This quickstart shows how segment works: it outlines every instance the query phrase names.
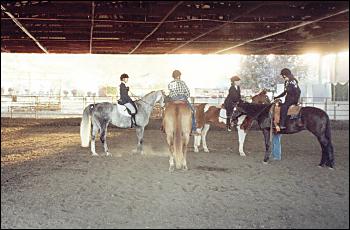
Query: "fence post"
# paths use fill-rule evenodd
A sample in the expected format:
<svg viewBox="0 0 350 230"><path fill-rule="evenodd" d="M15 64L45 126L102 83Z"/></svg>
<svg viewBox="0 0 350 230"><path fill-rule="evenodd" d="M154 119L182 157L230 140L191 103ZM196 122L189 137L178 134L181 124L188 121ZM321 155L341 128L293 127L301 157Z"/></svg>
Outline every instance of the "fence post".
<svg viewBox="0 0 350 230"><path fill-rule="evenodd" d="M86 106L86 98L87 97L83 96L83 111Z"/></svg>

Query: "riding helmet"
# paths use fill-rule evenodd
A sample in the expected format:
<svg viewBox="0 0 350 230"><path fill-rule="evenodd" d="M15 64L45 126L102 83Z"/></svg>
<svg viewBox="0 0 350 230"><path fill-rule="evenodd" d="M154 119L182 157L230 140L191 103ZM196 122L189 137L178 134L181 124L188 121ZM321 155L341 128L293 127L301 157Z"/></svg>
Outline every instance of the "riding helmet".
<svg viewBox="0 0 350 230"><path fill-rule="evenodd" d="M129 76L127 74L123 73L120 77L121 82L124 78L129 78Z"/></svg>
<svg viewBox="0 0 350 230"><path fill-rule="evenodd" d="M291 69L285 68L283 69L282 69L280 74L283 76L284 74L284 76L288 76L292 75L292 74L290 70Z"/></svg>
<svg viewBox="0 0 350 230"><path fill-rule="evenodd" d="M242 80L237 76L233 76L232 78L231 76L231 82L238 81Z"/></svg>

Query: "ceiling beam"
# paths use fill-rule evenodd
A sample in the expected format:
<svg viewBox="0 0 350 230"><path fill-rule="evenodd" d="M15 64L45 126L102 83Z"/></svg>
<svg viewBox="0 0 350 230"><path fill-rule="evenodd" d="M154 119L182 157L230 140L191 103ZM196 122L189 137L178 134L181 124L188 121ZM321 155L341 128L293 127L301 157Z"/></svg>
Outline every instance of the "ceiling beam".
<svg viewBox="0 0 350 230"><path fill-rule="evenodd" d="M1 47L1 52L9 53L11 52L4 47Z"/></svg>
<svg viewBox="0 0 350 230"><path fill-rule="evenodd" d="M92 49L93 33L94 20L95 12L95 3L96 2L92 1L92 14L91 23L90 38L90 51L89 49L90 54L92 53Z"/></svg>
<svg viewBox="0 0 350 230"><path fill-rule="evenodd" d="M9 12L6 9L2 4L1 6L1 10L5 12L8 16L12 18L12 19L18 27L34 41L38 47L46 53L48 54L49 52L37 41L35 37L33 37L21 23Z"/></svg>
<svg viewBox="0 0 350 230"><path fill-rule="evenodd" d="M349 31L349 28L347 28L347 29L339 31L334 31L327 33L322 34L305 39L296 41L284 41L282 45L278 45L267 48L261 49L256 51L257 54L262 53L266 53L266 51L273 50L277 48L279 48L285 46L287 44L299 42L303 42L308 40L312 40L312 39L324 37L330 35L332 35L344 32Z"/></svg>
<svg viewBox="0 0 350 230"><path fill-rule="evenodd" d="M317 19L312 21L304 22L298 25L282 30L269 34L263 36L248 40L237 45L233 46L223 49L217 51L213 54L217 54L236 48L245 45L253 41L261 40L266 38L274 36L279 34L284 33L288 31L308 25L322 20L328 18L341 14L345 13L349 11L349 9L345 9L345 10L338 11L337 13L331 14Z"/></svg>
<svg viewBox="0 0 350 230"><path fill-rule="evenodd" d="M179 1L165 16L157 26L148 34L143 38L133 50L128 53L131 54L136 51L138 47L140 47L141 44L149 37L158 30L158 29L163 23L171 14L172 13L174 12L177 7L183 3L183 1Z"/></svg>
<svg viewBox="0 0 350 230"><path fill-rule="evenodd" d="M194 38L173 49L166 53L167 54L173 53L175 51L198 39L210 33L223 27L233 21L234 21L243 16L250 13L264 5L264 3L261 3L249 9L242 14L239 15L234 18L228 22L225 23L215 27L206 32L201 34Z"/></svg>

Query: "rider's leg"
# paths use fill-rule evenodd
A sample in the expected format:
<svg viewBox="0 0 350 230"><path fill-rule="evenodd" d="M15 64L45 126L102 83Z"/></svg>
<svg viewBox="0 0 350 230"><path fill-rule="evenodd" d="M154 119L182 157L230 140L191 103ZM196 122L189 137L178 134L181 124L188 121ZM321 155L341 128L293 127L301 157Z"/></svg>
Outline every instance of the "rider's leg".
<svg viewBox="0 0 350 230"><path fill-rule="evenodd" d="M286 102L281 105L280 121L280 127L281 129L285 129L286 128L286 124L285 124L286 122L288 109L289 107L289 103L286 103Z"/></svg>
<svg viewBox="0 0 350 230"><path fill-rule="evenodd" d="M186 101L192 112L192 132L195 132L196 131L196 127L195 112L194 107L192 105L187 99Z"/></svg>
<svg viewBox="0 0 350 230"><path fill-rule="evenodd" d="M230 119L231 115L231 112L229 108L226 108L226 125L227 131L229 131L230 133L231 129L231 123Z"/></svg>

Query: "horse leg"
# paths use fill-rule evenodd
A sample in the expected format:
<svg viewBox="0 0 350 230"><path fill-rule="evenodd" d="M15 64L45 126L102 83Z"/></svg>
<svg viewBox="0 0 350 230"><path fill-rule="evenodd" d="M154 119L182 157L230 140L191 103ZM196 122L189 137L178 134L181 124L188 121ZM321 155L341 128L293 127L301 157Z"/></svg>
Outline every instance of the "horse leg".
<svg viewBox="0 0 350 230"><path fill-rule="evenodd" d="M143 141L144 131L144 127L137 127L136 130L137 137L138 141L137 146L137 153L140 153L141 155L144 154L143 149L143 145L144 139Z"/></svg>
<svg viewBox="0 0 350 230"><path fill-rule="evenodd" d="M172 172L174 171L175 165L174 167L175 162L174 160L174 156L173 152L174 152L173 140L173 136L169 134L168 136L167 134L167 140L169 147L169 158L170 156L169 163L169 171Z"/></svg>
<svg viewBox="0 0 350 230"><path fill-rule="evenodd" d="M207 146L206 139L207 132L209 131L210 125L211 124L205 124L202 131L201 135L202 137L202 141L204 152L209 152L209 150Z"/></svg>
<svg viewBox="0 0 350 230"><path fill-rule="evenodd" d="M265 141L265 154L263 162L264 163L266 164L269 159L270 153L270 130L268 129L263 129L263 133Z"/></svg>
<svg viewBox="0 0 350 230"><path fill-rule="evenodd" d="M189 134L188 134L184 136L183 152L183 156L182 167L183 170L188 170L186 158L187 158L187 147L189 140Z"/></svg>
<svg viewBox="0 0 350 230"><path fill-rule="evenodd" d="M200 145L201 140L201 136L197 135L195 135L194 138L194 152L197 152L195 153L199 152L198 148Z"/></svg>
<svg viewBox="0 0 350 230"><path fill-rule="evenodd" d="M92 120L93 127L92 129L91 144L91 151L93 156L98 156L98 155L95 150L95 141L96 135L98 131L98 126L97 122L93 119Z"/></svg>
<svg viewBox="0 0 350 230"><path fill-rule="evenodd" d="M246 155L243 149L246 133L244 129L242 129L238 126L237 125L237 129L239 140L239 150L240 156L246 156Z"/></svg>
<svg viewBox="0 0 350 230"><path fill-rule="evenodd" d="M110 156L111 154L109 153L106 139L107 133L107 127L109 122L107 121L103 121L101 125L101 130L100 139L104 147L104 150L106 154L106 156Z"/></svg>
<svg viewBox="0 0 350 230"><path fill-rule="evenodd" d="M323 167L325 165L333 169L334 163L333 147L331 141L324 135L321 136L317 138L321 146L322 150L322 155L321 160L319 166Z"/></svg>

